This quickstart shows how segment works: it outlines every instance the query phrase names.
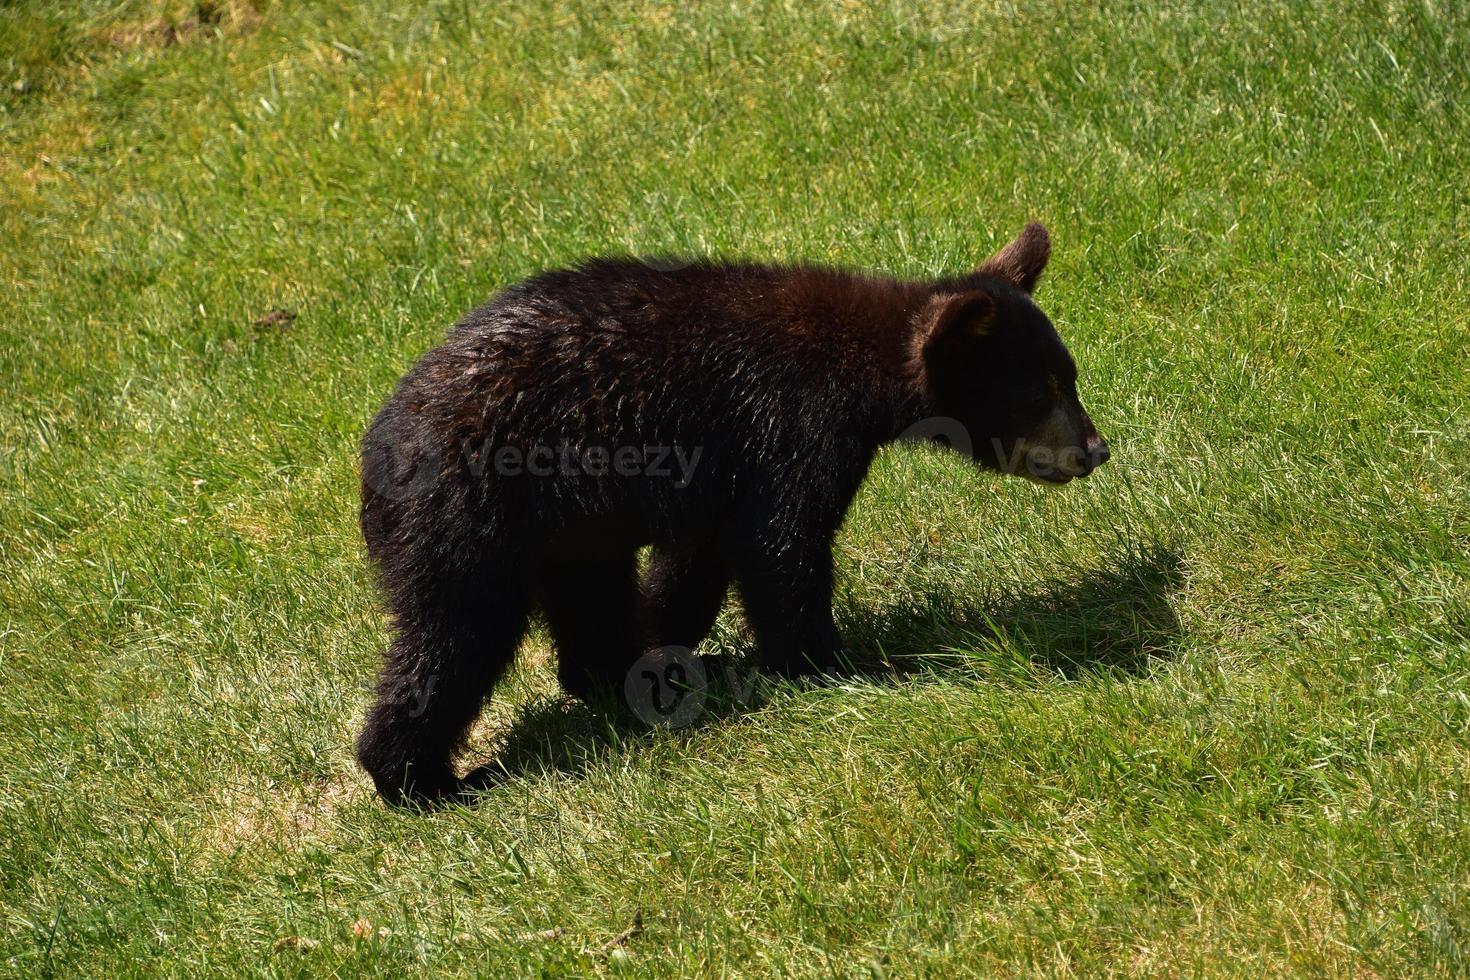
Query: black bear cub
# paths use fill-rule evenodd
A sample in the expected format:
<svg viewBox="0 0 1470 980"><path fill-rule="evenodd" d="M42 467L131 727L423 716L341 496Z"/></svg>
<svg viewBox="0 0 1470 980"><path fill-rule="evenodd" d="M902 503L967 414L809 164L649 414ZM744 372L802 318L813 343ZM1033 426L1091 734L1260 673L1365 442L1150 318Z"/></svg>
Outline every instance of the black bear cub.
<svg viewBox="0 0 1470 980"><path fill-rule="evenodd" d="M713 262L665 270L634 260L602 260L542 274L507 289L465 318L405 376L364 437L361 527L396 626L358 749L358 759L389 801L431 800L460 790L452 756L512 658L532 612L539 606L554 641L562 686L579 697L621 688L625 674L646 649L671 645L693 648L705 637L734 582L765 667L788 676L834 669L842 647L831 609L833 537L878 448L908 432L944 433L983 466L1059 485L1105 462L1109 452L1078 399L1074 360L1030 295L1050 256L1047 232L1035 223L971 273L921 283L820 268ZM645 544L654 550L640 582L635 554Z"/></svg>

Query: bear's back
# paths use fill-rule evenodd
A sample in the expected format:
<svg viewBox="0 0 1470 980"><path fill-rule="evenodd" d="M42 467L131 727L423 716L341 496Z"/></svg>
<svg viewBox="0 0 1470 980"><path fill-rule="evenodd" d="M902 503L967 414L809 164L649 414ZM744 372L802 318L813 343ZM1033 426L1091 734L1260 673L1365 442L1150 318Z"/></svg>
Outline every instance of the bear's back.
<svg viewBox="0 0 1470 980"><path fill-rule="evenodd" d="M547 438L721 442L779 428L795 414L821 413L837 389L846 390L862 375L886 369L861 327L875 298L893 304L914 303L895 283L859 278L839 271L742 264L696 263L680 269L655 268L635 260L598 260L570 269L546 272L508 288L459 322L443 345L426 355L416 370L422 395L468 428L506 439Z"/></svg>

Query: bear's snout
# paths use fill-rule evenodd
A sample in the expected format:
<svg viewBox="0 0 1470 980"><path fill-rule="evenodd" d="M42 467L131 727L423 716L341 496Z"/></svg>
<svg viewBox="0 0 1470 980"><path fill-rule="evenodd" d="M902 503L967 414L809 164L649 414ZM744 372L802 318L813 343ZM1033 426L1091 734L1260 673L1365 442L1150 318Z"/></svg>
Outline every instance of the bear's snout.
<svg viewBox="0 0 1470 980"><path fill-rule="evenodd" d="M1110 459L1111 453L1108 445L1099 435L1095 434L1088 439L1084 460L1086 467L1086 471L1079 475L1085 476L1105 463Z"/></svg>
<svg viewBox="0 0 1470 980"><path fill-rule="evenodd" d="M1050 485L1065 484L1073 479L1087 476L1110 458L1110 450L1084 409L1074 403L1072 407L1059 404L1030 437L1020 441L1017 445L1019 467L1010 470L1035 481Z"/></svg>
<svg viewBox="0 0 1470 980"><path fill-rule="evenodd" d="M1084 450L1082 458L1082 470L1077 476L1086 476L1109 460L1111 456L1109 446L1099 433L1087 412L1084 408L1080 413L1084 437Z"/></svg>

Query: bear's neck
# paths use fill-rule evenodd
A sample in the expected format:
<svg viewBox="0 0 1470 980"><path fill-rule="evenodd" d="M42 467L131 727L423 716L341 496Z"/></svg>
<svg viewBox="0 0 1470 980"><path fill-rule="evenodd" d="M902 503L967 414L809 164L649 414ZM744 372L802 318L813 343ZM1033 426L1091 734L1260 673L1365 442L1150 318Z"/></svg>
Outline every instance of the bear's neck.
<svg viewBox="0 0 1470 980"><path fill-rule="evenodd" d="M856 274L839 270L806 267L789 270L781 288L783 311L792 329L824 337L820 343L862 406L864 437L874 450L903 436L937 415L925 387L918 357L920 318L935 290L932 284Z"/></svg>
<svg viewBox="0 0 1470 980"><path fill-rule="evenodd" d="M859 329L863 331L869 369L853 371L854 381L861 386L860 397L871 409L872 430L876 448L893 441L910 437L916 430L932 427L939 413L927 388L921 360L922 339L920 320L933 292L926 286L912 283L912 288L903 290L901 303L871 307L872 312Z"/></svg>

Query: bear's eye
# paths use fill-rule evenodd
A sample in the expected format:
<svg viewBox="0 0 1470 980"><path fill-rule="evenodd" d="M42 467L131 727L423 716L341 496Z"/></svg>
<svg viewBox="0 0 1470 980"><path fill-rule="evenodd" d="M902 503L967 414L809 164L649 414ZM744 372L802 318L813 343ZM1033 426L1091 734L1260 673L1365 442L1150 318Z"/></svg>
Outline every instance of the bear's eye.
<svg viewBox="0 0 1470 980"><path fill-rule="evenodd" d="M1044 389L1033 393L1023 401L1026 413L1030 418L1040 418L1050 413L1055 405L1056 400L1048 390Z"/></svg>

